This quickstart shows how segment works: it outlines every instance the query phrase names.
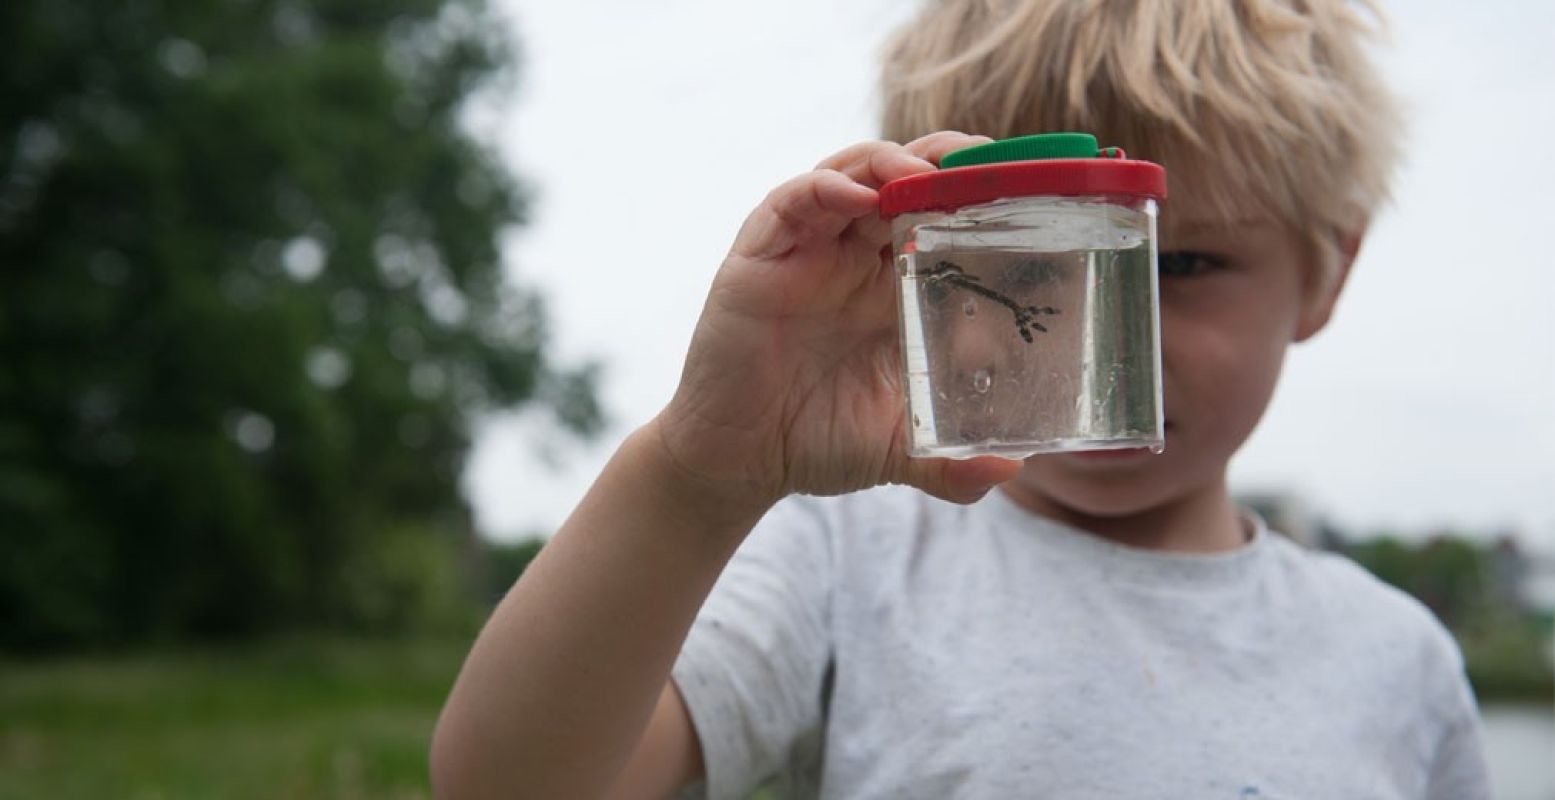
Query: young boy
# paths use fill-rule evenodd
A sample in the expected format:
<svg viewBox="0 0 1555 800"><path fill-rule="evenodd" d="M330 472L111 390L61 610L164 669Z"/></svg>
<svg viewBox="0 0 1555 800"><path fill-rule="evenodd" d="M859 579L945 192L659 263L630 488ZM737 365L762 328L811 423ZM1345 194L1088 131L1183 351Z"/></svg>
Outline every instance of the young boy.
<svg viewBox="0 0 1555 800"><path fill-rule="evenodd" d="M713 284L672 403L628 438L581 504L498 609L475 645L440 720L433 751L434 782L443 797L741 796L774 775L792 794L837 797L1483 798L1489 795L1474 706L1453 641L1422 607L1338 557L1301 550L1232 504L1226 466L1265 410L1288 346L1325 326L1390 172L1395 134L1391 102L1359 48L1365 22L1346 0L1127 2L949 0L931 4L895 41L886 63L886 138L844 150L773 191L746 221ZM943 128L1002 136L1078 129L1167 167L1172 189L1162 219L1161 304L1167 450L956 461L906 458L893 280L875 191L887 181L932 169L946 152L987 140Z"/></svg>

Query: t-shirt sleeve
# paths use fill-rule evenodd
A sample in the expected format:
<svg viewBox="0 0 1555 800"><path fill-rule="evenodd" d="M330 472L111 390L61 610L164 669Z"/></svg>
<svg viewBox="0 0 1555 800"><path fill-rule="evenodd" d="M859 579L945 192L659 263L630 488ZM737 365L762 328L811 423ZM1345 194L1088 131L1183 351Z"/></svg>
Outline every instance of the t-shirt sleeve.
<svg viewBox="0 0 1555 800"><path fill-rule="evenodd" d="M1434 678L1441 720L1433 758L1430 766L1426 797L1430 800L1489 800L1492 794L1476 701L1466 675L1461 651L1446 630L1438 628L1435 646L1438 669Z"/></svg>
<svg viewBox="0 0 1555 800"><path fill-rule="evenodd" d="M727 566L693 624L671 675L683 696L703 751L706 778L683 793L681 797L740 798L797 758L796 748L817 743L824 725L823 686L831 652L830 605L833 562L831 531L819 500L792 497L778 504L756 527Z"/></svg>

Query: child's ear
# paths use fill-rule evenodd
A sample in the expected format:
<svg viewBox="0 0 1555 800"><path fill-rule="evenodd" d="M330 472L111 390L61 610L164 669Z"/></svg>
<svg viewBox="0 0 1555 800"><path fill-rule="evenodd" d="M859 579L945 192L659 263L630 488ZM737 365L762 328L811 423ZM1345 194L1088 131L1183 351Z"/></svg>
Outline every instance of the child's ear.
<svg viewBox="0 0 1555 800"><path fill-rule="evenodd" d="M1304 287L1302 308L1293 340L1300 343L1314 336L1326 326L1331 317L1366 234L1367 224L1363 222L1356 228L1338 233L1331 247L1323 247L1321 252L1312 255L1320 261L1308 275L1308 285Z"/></svg>

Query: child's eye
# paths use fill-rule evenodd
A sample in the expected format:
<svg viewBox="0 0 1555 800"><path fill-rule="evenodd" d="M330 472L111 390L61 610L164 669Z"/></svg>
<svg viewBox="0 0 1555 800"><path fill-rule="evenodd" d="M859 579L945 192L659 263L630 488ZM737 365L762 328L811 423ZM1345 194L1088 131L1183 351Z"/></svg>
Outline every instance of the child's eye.
<svg viewBox="0 0 1555 800"><path fill-rule="evenodd" d="M1170 251L1160 253L1158 257L1159 273L1162 278L1177 278L1194 277L1223 268L1225 264L1225 258L1207 253L1192 251Z"/></svg>

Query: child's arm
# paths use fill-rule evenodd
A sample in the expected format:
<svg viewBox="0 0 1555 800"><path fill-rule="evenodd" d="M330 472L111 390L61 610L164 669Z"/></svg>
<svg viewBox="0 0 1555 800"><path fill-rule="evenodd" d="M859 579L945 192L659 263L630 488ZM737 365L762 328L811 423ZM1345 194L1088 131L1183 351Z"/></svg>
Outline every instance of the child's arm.
<svg viewBox="0 0 1555 800"><path fill-rule="evenodd" d="M660 415L628 438L568 520L500 605L477 641L443 711L433 743L433 779L441 797L592 797L614 787L623 795L663 795L699 776L701 751L668 674L696 612L733 551L772 504L789 493L836 494L889 482L908 483L950 501L971 501L1018 470L1020 464L992 458L958 461L907 459L894 304L894 269L882 253L890 233L877 214L877 188L888 180L932 169L942 154L983 139L943 132L903 145L876 142L849 148L773 191L748 218L713 283L674 398Z"/></svg>

